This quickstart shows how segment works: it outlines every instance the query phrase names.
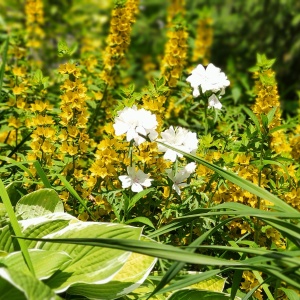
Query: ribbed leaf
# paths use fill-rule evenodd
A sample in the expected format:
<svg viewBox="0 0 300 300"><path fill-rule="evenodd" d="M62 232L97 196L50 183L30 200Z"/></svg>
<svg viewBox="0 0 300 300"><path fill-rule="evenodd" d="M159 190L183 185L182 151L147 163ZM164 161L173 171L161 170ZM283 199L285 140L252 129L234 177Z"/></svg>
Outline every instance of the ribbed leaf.
<svg viewBox="0 0 300 300"><path fill-rule="evenodd" d="M194 274L192 275L186 275L184 278L178 279L176 281L165 288L159 291L158 294L164 293L171 292L175 290L179 290L193 285L197 285L198 290L198 286L202 286L203 291L204 290L209 289L208 286L207 282L209 283L211 279L217 277L216 275L221 273L222 272L219 268L215 270L211 270L201 273ZM223 291L223 285L224 287L223 280L225 280L221 278L222 286L213 291Z"/></svg>
<svg viewBox="0 0 300 300"><path fill-rule="evenodd" d="M69 223L73 223L80 222L78 219L66 213L54 213L40 217L19 221L20 227L21 225L22 232L25 237L43 237L48 234L53 233L62 229L69 225ZM30 248L34 248L37 242L35 241L31 241L26 245Z"/></svg>
<svg viewBox="0 0 300 300"><path fill-rule="evenodd" d="M140 286L144 281L147 277L156 262L156 259L151 257L138 254L132 253L120 271L108 282L104 284L83 284L79 283L72 286L68 289L68 293L73 294L79 295L83 295L90 299L107 299L105 300L115 299L125 295L131 292Z"/></svg>
<svg viewBox="0 0 300 300"><path fill-rule="evenodd" d="M70 255L73 261L61 267L61 271L54 274L51 278L47 280L47 284L52 288L58 292L64 291L72 285L79 282L86 283L105 283L111 280L114 275L123 267L131 252L127 252L100 247L80 246L76 246L68 244L39 243L36 247L45 250L64 251ZM66 227L58 232L45 236L45 238L59 238L64 239L87 236L97 238L101 237L108 238L120 237L120 238L137 240L140 238L141 228L136 228L119 224L107 223L77 222Z"/></svg>
<svg viewBox="0 0 300 300"><path fill-rule="evenodd" d="M22 219L26 219L33 218L45 215L56 212L64 212L63 204L57 193L54 190L46 188L48 189L41 189L24 196L20 199L16 205L15 210L17 215L21 215Z"/></svg>
<svg viewBox="0 0 300 300"><path fill-rule="evenodd" d="M7 299L26 300L30 299L39 300L57 300L61 298L56 295L50 288L30 274L26 272L18 271L0 267L0 291L1 299Z"/></svg>
<svg viewBox="0 0 300 300"><path fill-rule="evenodd" d="M64 252L50 251L44 251L36 249L29 249L29 253L35 272L37 279L44 279L48 278L56 271L65 263L71 260L70 256ZM29 272L27 267L22 256L22 254L19 250L18 252L14 252L0 259L0 263L4 264L6 266L11 270L15 270L17 272L21 271L22 272L27 273Z"/></svg>
<svg viewBox="0 0 300 300"><path fill-rule="evenodd" d="M5 227L0 228L0 251L11 252L16 250L20 250L19 244L18 244L17 240L12 238L13 233L12 229L9 225L3 226Z"/></svg>

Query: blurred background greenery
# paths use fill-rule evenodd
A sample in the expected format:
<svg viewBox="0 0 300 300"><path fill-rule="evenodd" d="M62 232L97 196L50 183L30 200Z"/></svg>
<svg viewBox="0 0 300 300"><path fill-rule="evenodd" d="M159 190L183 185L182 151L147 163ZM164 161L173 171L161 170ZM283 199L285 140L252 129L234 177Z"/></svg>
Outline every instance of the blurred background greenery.
<svg viewBox="0 0 300 300"><path fill-rule="evenodd" d="M213 41L210 61L228 74L232 82L235 82L235 101L244 102L249 100L249 91L252 85L251 73L247 70L256 63L256 53L264 53L269 58L277 58L274 67L281 97L282 107L285 113L293 114L298 106L300 83L300 0L251 0L247 1L227 0L186 0L186 9L185 22L190 34L189 43L193 46L196 36L197 21L200 15L212 16L213 25ZM80 45L83 36L94 41L99 40L99 58L101 58L101 53L105 48L105 38L108 32L110 13L113 6L113 0L100 1L90 0L70 0L54 1L44 0L45 30L48 41L44 43L44 53L40 53L40 57L44 62L44 67L52 63L57 58L55 49L59 40L64 39L71 43L78 42L80 52ZM148 68L153 68L153 74L158 74L159 65L162 58L166 39L166 20L168 1L154 0L140 0L140 12L133 30L129 54L130 61L126 76L132 77L138 87L142 87L148 79L144 77L146 64ZM21 11L25 1L9 0L0 0L0 28L2 33L15 34L18 27L19 33L25 18ZM184 74L188 76L188 71Z"/></svg>

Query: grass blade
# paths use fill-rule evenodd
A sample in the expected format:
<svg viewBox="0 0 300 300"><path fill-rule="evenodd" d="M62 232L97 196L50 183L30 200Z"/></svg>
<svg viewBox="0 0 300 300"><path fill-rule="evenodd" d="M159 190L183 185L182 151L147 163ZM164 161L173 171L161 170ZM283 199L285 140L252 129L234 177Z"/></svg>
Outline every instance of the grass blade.
<svg viewBox="0 0 300 300"><path fill-rule="evenodd" d="M1 179L0 180L0 188L1 198L8 214L11 224L13 230L15 234L21 237L22 237L22 233L16 217L12 206L4 185ZM33 275L35 275L34 269L32 264L26 244L22 239L18 240L22 253L25 262L28 267L28 268Z"/></svg>

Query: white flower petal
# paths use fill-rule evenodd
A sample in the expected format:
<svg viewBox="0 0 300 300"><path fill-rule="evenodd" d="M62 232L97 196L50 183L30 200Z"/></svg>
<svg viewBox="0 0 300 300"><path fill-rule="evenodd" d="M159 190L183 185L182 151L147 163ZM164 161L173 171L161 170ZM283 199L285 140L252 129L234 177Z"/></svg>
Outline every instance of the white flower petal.
<svg viewBox="0 0 300 300"><path fill-rule="evenodd" d="M208 108L212 108L219 109L219 111L222 107L222 104L221 103L215 94L213 94L209 97L208 102Z"/></svg>
<svg viewBox="0 0 300 300"><path fill-rule="evenodd" d="M191 75L185 80L190 83L193 90L193 96L197 98L200 94L199 89L201 89L201 92L204 93L208 91L211 91L215 93L219 91L223 91L230 83L223 71L222 73L220 68L216 67L212 64L210 64L205 68L200 64L193 70Z"/></svg>
<svg viewBox="0 0 300 300"><path fill-rule="evenodd" d="M142 185L138 183L136 183L136 182L132 184L131 189L133 192L137 192L137 193L142 191L143 189Z"/></svg>
<svg viewBox="0 0 300 300"><path fill-rule="evenodd" d="M192 163L187 164L184 169L185 171L186 172L190 174L194 173L196 168L196 163L194 162L190 162Z"/></svg>
<svg viewBox="0 0 300 300"><path fill-rule="evenodd" d="M129 176L125 175L121 175L120 177L119 175L119 178L122 183L122 188L127 188L131 186L133 182L132 180Z"/></svg>

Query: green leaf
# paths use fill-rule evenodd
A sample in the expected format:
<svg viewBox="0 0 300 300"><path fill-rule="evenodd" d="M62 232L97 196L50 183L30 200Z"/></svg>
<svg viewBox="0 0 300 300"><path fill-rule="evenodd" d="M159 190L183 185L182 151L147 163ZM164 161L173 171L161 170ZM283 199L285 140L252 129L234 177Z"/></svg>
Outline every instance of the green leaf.
<svg viewBox="0 0 300 300"><path fill-rule="evenodd" d="M217 286L217 290L213 290L216 291L223 291L225 279L215 276L223 271L219 270L221 269L217 269L215 270L211 270L191 275L187 275L180 279L177 279L176 281L165 288L156 293L158 294L171 292L175 290L180 290L189 287L193 288L193 285L197 285L197 289L207 290L211 290L209 287L209 283L213 283L214 279L210 279L213 278L218 278L217 283L218 284L222 283L221 285ZM218 279L221 278L220 280Z"/></svg>
<svg viewBox="0 0 300 300"><path fill-rule="evenodd" d="M23 236L18 222L12 206L9 198L3 183L1 179L0 180L0 194L4 205L10 220L11 224L14 234L19 236L21 237ZM34 276L34 270L28 251L26 244L24 241L18 240L23 256L24 259L28 268Z"/></svg>
<svg viewBox="0 0 300 300"><path fill-rule="evenodd" d="M28 219L36 217L45 215L56 212L64 212L63 204L57 193L51 189L41 189L31 193L22 197L18 202L15 209L16 213L17 214L22 216L22 219Z"/></svg>
<svg viewBox="0 0 300 300"><path fill-rule="evenodd" d="M274 117L276 111L279 107L276 106L274 107L268 112L267 116L268 122L268 124L269 126L272 121Z"/></svg>
<svg viewBox="0 0 300 300"><path fill-rule="evenodd" d="M152 188L148 188L150 189L145 189L140 192L133 197L131 198L128 208L128 212L130 211L132 207L134 207L135 204L142 198L152 191L154 191L154 189Z"/></svg>
<svg viewBox="0 0 300 300"><path fill-rule="evenodd" d="M125 224L140 223L147 225L155 229L155 227L151 221L151 220L145 217L137 217L126 221Z"/></svg>
<svg viewBox="0 0 300 300"><path fill-rule="evenodd" d="M189 263L204 265L213 265L217 266L221 265L226 266L244 266L244 263L239 261L221 259L212 257L205 255L192 253L173 246L152 242L138 241L130 239L110 238L75 238L71 237L63 238L55 238L49 235L42 239L39 239L22 237L22 239L35 240L49 243L86 245L87 246L105 247L127 251L130 251L142 254L160 258L174 260ZM44 245L41 249L45 249Z"/></svg>
<svg viewBox="0 0 300 300"><path fill-rule="evenodd" d="M299 300L299 298L300 298L298 293L294 290L281 287L282 288L278 288L281 290L285 293L289 300Z"/></svg>
<svg viewBox="0 0 300 300"><path fill-rule="evenodd" d="M243 107L243 109L248 115L251 119L255 125L257 130L259 131L257 132L261 132L260 127L260 123L257 117L249 108L245 107Z"/></svg>
<svg viewBox="0 0 300 300"><path fill-rule="evenodd" d="M35 272L36 276L40 280L48 278L53 275L56 271L60 269L61 265L71 260L70 256L66 252L49 251L45 251L37 249L29 249L29 254L34 267ZM29 274L27 267L20 251L15 252L11 253L4 257L0 258L0 262L6 266L11 270L16 270L16 273L20 271Z"/></svg>
<svg viewBox="0 0 300 300"><path fill-rule="evenodd" d="M168 299L169 300L197 300L201 299L210 300L228 300L230 299L230 295L222 293L213 292L209 291L202 291L194 289L183 289L185 290L178 291L171 295Z"/></svg>
<svg viewBox="0 0 300 300"><path fill-rule="evenodd" d="M12 299L25 300L32 299L36 300L55 299L57 300L62 298L59 297L45 284L26 272L11 270L7 268L1 267L0 270L0 291L1 299Z"/></svg>
<svg viewBox="0 0 300 300"><path fill-rule="evenodd" d="M6 186L6 190L10 199L12 206L15 206L18 201L21 197L22 196L18 189L20 189L25 192L27 191L23 190L22 189L22 183L18 182L12 182Z"/></svg>
<svg viewBox="0 0 300 300"><path fill-rule="evenodd" d="M157 260L151 257L138 254L132 253L129 258L121 269L109 282L102 284L85 284L79 283L75 284L68 289L69 294L83 295L88 298L99 299L99 295L101 295L101 299L115 299L124 296L139 287L147 277Z"/></svg>
<svg viewBox="0 0 300 300"><path fill-rule="evenodd" d="M93 221L95 219L93 215L87 206L83 199L81 199L81 198L75 190L67 180L65 177L59 174L57 176L62 182L70 193L71 193L73 197L77 199L80 203L86 210L90 216Z"/></svg>
<svg viewBox="0 0 300 300"><path fill-rule="evenodd" d="M130 252L110 249L101 247L92 247L85 245L76 246L64 243L57 244L51 243L38 243L36 248L47 250L63 251L69 254L73 261L61 267L61 272L54 274L51 278L46 281L48 286L58 292L62 292L66 290L71 286L79 282L89 284L96 283L98 284L106 282L122 268L129 256ZM125 239L139 240L141 233L141 229L119 224L111 223L77 222L72 224L59 231L45 236L45 238L59 238L65 240L83 237L99 238L100 237L108 238L119 237Z"/></svg>
<svg viewBox="0 0 300 300"><path fill-rule="evenodd" d="M52 188L52 187L48 179L39 162L37 161L36 160L33 164L36 169L37 173L40 177L43 183L46 188Z"/></svg>
<svg viewBox="0 0 300 300"><path fill-rule="evenodd" d="M71 223L76 223L81 221L67 213L53 213L48 215L30 219L19 221L20 227L21 225L22 232L25 237L30 237L37 238L42 237L48 234L56 232L63 229ZM34 248L38 242L34 241L31 241L26 245L30 248Z"/></svg>

